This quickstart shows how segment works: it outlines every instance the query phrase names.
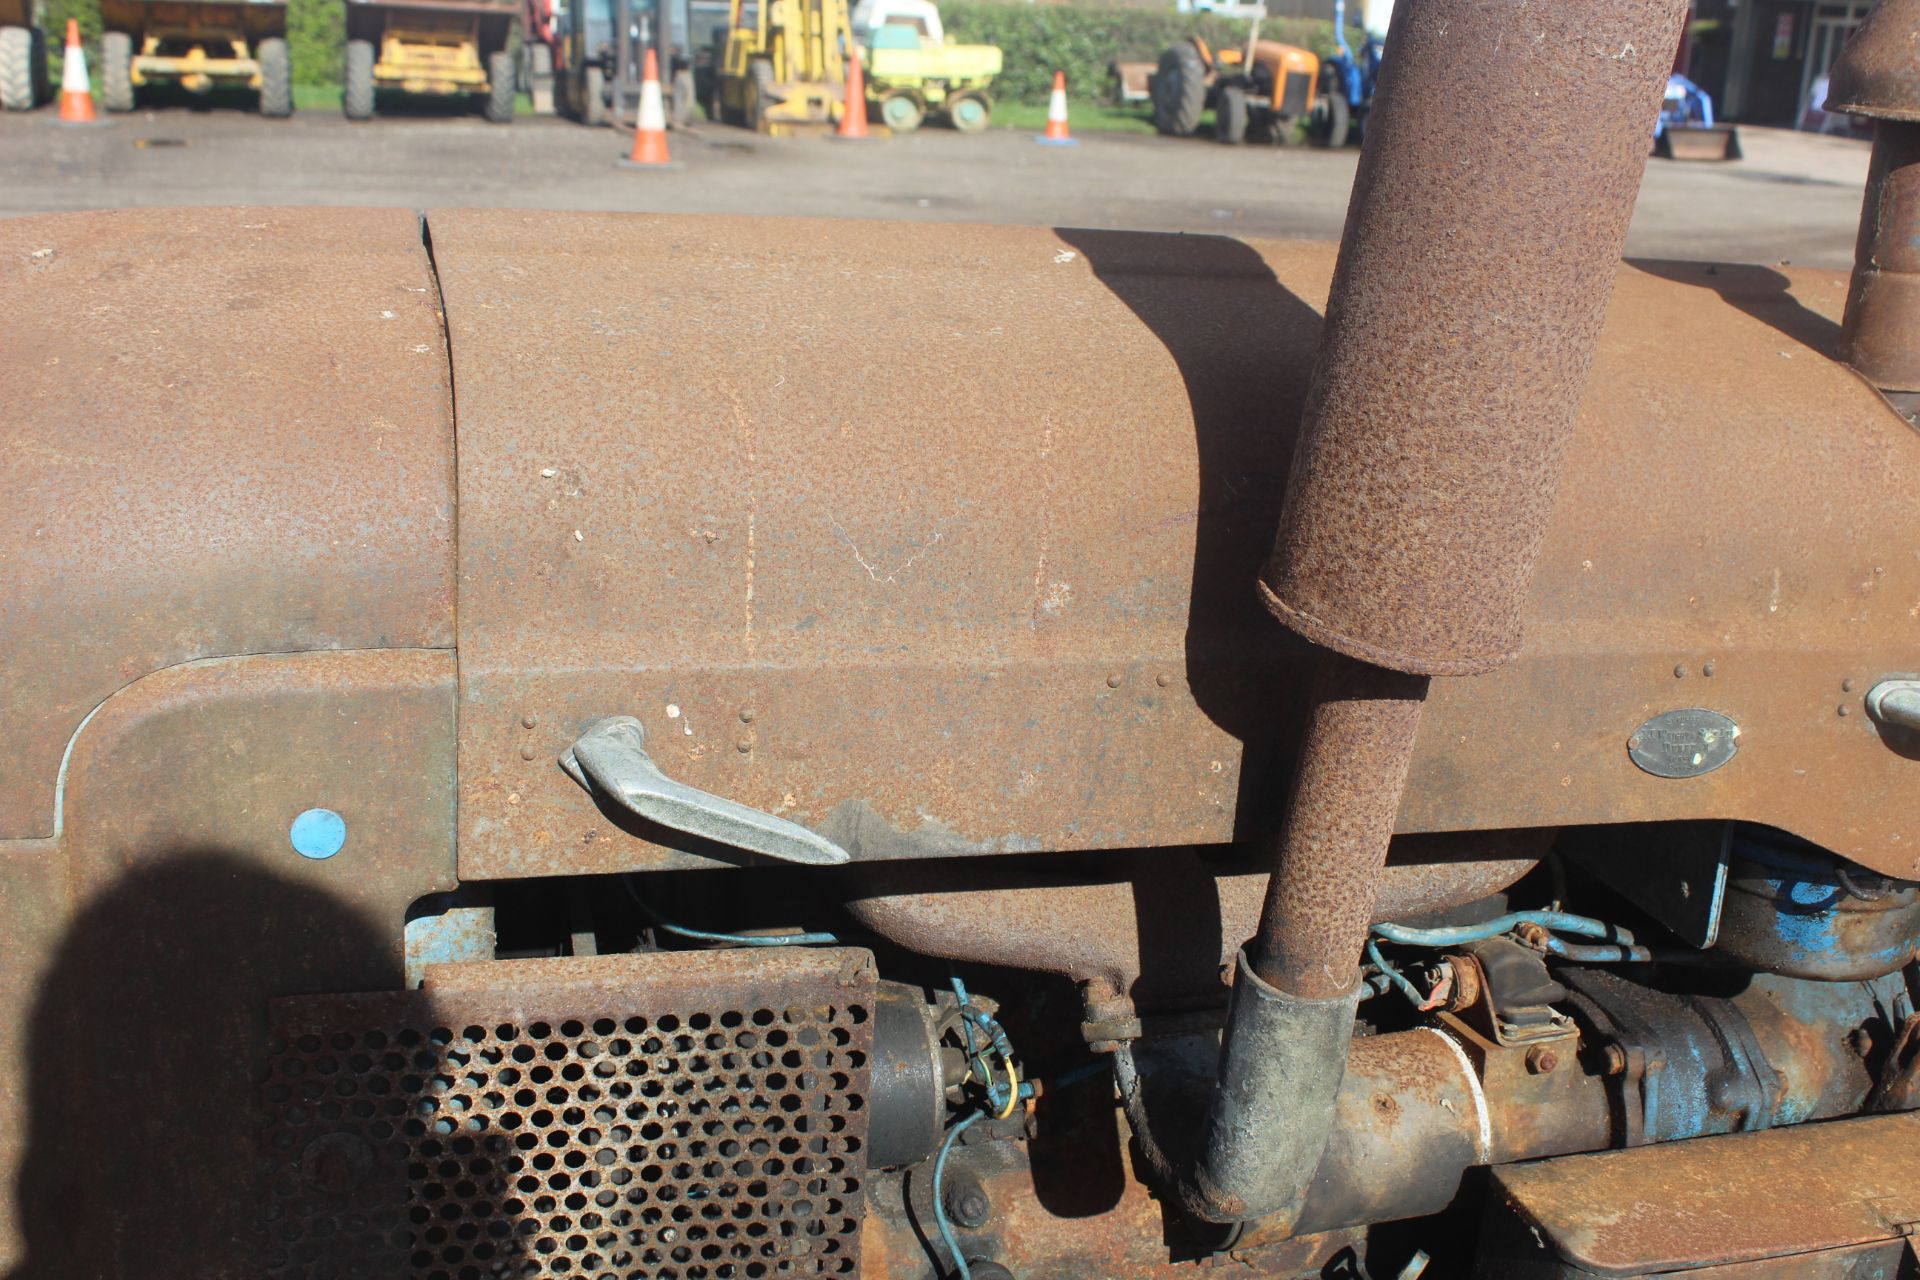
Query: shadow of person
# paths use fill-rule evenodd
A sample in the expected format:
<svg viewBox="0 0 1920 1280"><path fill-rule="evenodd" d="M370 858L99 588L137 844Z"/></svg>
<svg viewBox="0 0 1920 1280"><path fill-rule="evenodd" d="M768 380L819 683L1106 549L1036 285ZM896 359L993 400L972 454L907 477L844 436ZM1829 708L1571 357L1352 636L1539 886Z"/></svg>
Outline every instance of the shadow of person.
<svg viewBox="0 0 1920 1280"><path fill-rule="evenodd" d="M276 1274L259 1141L263 1118L257 1089L266 1058L268 999L279 996L397 988L402 984L398 921L376 922L331 894L275 876L234 851L195 847L157 856L126 872L78 909L38 989L27 1032L28 1143L18 1193L18 1216L27 1251L10 1280L72 1280L76 1277L199 1280Z"/></svg>
<svg viewBox="0 0 1920 1280"><path fill-rule="evenodd" d="M1758 265L1675 261L1637 258L1627 260L1627 266L1662 279L1711 290L1732 306L1794 340L1832 359L1839 359L1841 324L1805 306L1792 292L1792 281L1780 272Z"/></svg>

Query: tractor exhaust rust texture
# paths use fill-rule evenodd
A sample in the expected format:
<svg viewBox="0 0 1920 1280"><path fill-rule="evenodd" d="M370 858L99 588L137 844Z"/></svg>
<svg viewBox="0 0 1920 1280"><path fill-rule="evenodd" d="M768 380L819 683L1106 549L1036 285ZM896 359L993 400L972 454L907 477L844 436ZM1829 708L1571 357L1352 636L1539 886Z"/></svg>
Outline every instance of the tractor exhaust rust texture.
<svg viewBox="0 0 1920 1280"><path fill-rule="evenodd" d="M1424 0L1396 12L1351 203L1279 537L1263 579L1270 608L1304 637L1369 663L1432 676L1488 671L1516 655L1523 607L1648 154L1648 135L1685 8L1671 0L1627 0L1587 6Z"/></svg>
<svg viewBox="0 0 1920 1280"><path fill-rule="evenodd" d="M1208 1130L1192 1178L1189 1205L1216 1222L1295 1213L1326 1141L1359 991L1357 963L1412 758L1428 677L1486 672L1518 653L1523 598L1532 576L1647 155L1644 121L1653 116L1686 6L1673 0L1631 0L1595 9L1425 0L1406 6L1395 22L1345 230L1278 536L1262 587L1274 614L1302 636L1346 656L1320 678L1261 927L1240 968Z"/></svg>
<svg viewBox="0 0 1920 1280"><path fill-rule="evenodd" d="M1842 336L1844 359L1875 385L1890 394L1920 392L1920 248L1915 245L1915 228L1920 225L1920 47L1913 37L1920 24L1920 0L1883 0L1849 39L1831 74L1827 109L1874 119L1874 143ZM1909 398L1902 408L1910 415L1917 406Z"/></svg>

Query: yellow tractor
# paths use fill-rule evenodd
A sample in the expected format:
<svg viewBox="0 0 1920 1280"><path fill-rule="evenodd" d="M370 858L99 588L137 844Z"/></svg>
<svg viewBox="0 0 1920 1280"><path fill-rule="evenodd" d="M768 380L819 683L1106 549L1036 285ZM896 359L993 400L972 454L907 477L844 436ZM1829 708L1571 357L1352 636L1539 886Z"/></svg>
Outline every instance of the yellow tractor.
<svg viewBox="0 0 1920 1280"><path fill-rule="evenodd" d="M521 12L520 0L405 0L405 4L377 0L347 0L343 111L349 120L368 120L376 111L376 90L477 99L488 122L507 124L513 120L517 82L512 36Z"/></svg>
<svg viewBox="0 0 1920 1280"><path fill-rule="evenodd" d="M837 124L846 109L845 60L854 45L846 0L731 0L728 27L716 37L718 48L709 115L775 135Z"/></svg>
<svg viewBox="0 0 1920 1280"><path fill-rule="evenodd" d="M284 118L293 111L292 78L285 3L226 3L197 0L102 0L101 70L101 104L110 112L132 111L141 88L173 85L199 95L219 89L256 91L261 115Z"/></svg>
<svg viewBox="0 0 1920 1280"><path fill-rule="evenodd" d="M30 110L49 97L45 32L34 23L31 0L0 0L0 109L13 111Z"/></svg>

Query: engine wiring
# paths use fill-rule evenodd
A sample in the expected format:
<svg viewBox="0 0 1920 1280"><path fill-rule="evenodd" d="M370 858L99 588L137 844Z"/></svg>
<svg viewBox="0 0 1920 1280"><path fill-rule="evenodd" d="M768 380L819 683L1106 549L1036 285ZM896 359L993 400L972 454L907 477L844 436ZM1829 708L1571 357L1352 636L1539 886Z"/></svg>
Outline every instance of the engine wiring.
<svg viewBox="0 0 1920 1280"><path fill-rule="evenodd" d="M952 1263L951 1274L959 1280L971 1280L971 1267L960 1248L945 1209L943 1182L948 1155L962 1133L980 1120L1004 1120L1012 1117L1022 1102L1036 1095L1032 1082L1022 1079L1010 1038L997 1020L973 1000L961 978L957 974L951 977L968 1069L960 1085L977 1085L984 1093L984 1102L973 1107L948 1129L936 1158L931 1191L935 1221ZM1004 1073L1004 1083L997 1077Z"/></svg>
<svg viewBox="0 0 1920 1280"><path fill-rule="evenodd" d="M755 935L713 932L691 928L666 919L641 896L630 874L619 877L629 897L655 929L686 940L744 947L773 947L807 945L836 945L840 940L831 932L796 932L787 934Z"/></svg>

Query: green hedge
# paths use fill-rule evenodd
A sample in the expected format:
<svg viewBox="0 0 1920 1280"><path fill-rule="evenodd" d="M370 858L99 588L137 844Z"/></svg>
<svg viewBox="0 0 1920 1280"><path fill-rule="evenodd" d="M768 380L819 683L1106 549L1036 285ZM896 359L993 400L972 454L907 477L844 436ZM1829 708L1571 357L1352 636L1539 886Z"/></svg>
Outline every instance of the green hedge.
<svg viewBox="0 0 1920 1280"><path fill-rule="evenodd" d="M295 83L315 85L336 85L341 79L344 35L344 0L288 0L288 36ZM45 0L45 22L51 45L56 80L60 69L60 52L68 18L77 20L92 63L97 61L102 26L98 0Z"/></svg>
<svg viewBox="0 0 1920 1280"><path fill-rule="evenodd" d="M995 84L996 95L1009 101L1045 101L1055 71L1065 71L1070 92L1104 101L1111 98L1109 67L1113 61L1156 61L1163 50L1197 33L1215 48L1245 44L1248 23L1204 14L1186 14L1127 8L1093 8L996 3L991 0L955 0L940 6L948 36L957 42L998 45L1004 52L1004 71ZM1325 57L1335 46L1332 23L1307 19L1268 19L1261 24L1261 36L1305 47ZM1348 34L1356 47L1362 35L1355 29Z"/></svg>

